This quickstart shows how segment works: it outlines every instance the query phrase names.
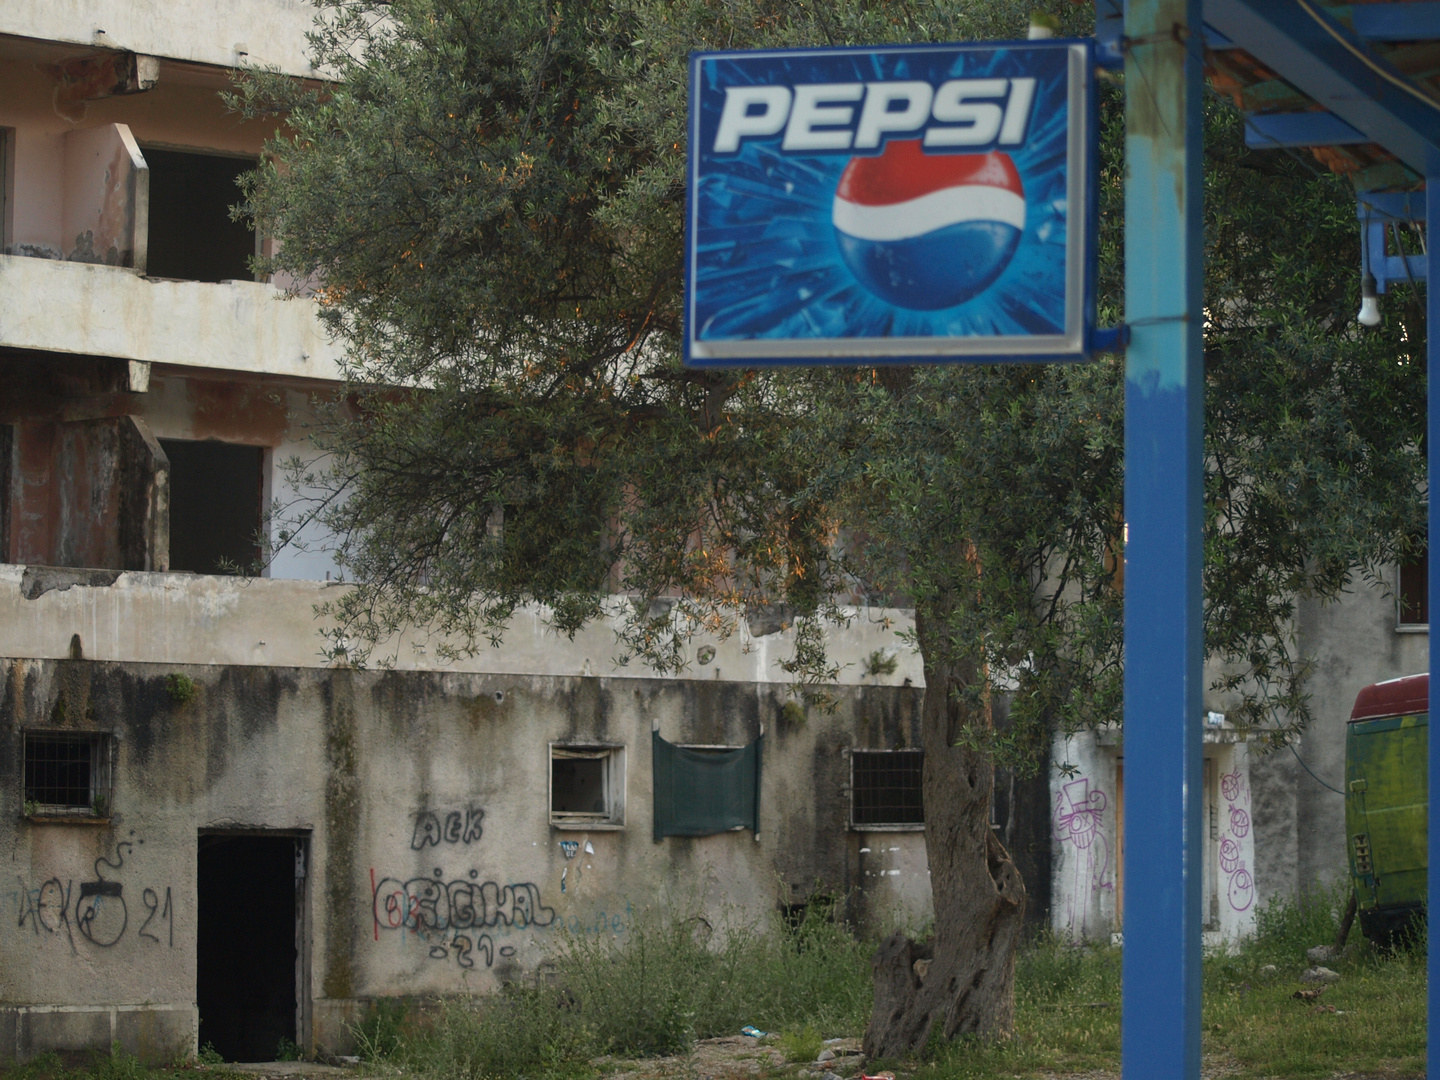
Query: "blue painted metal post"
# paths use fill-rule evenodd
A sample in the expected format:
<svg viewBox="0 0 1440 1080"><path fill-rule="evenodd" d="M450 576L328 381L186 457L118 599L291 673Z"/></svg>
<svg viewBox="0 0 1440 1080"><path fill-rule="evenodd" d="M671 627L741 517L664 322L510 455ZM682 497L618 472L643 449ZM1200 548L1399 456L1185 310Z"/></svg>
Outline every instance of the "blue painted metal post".
<svg viewBox="0 0 1440 1080"><path fill-rule="evenodd" d="M1427 585L1429 612L1440 612L1440 570L1435 552L1440 552L1440 503L1434 478L1440 475L1440 245L1434 242L1439 233L1432 226L1440 223L1440 174L1429 176L1426 187L1427 245L1426 303L1427 377L1427 470L1429 481L1428 527L1430 562ZM1440 896L1440 832L1440 749L1440 733L1435 719L1440 715L1440 625L1432 614L1429 641L1430 700L1429 767L1427 915L1431 901ZM1440 1039L1434 1036L1440 1029L1440 934L1432 933L1428 935L1428 1012L1427 1077L1440 1077Z"/></svg>
<svg viewBox="0 0 1440 1080"><path fill-rule="evenodd" d="M1125 21L1126 173L1125 225L1126 321L1132 332L1126 356L1126 650L1124 734L1126 778L1122 1069L1127 1080L1195 1080L1199 1077L1201 1002L1201 734L1202 310L1201 5L1199 0L1127 0Z"/></svg>

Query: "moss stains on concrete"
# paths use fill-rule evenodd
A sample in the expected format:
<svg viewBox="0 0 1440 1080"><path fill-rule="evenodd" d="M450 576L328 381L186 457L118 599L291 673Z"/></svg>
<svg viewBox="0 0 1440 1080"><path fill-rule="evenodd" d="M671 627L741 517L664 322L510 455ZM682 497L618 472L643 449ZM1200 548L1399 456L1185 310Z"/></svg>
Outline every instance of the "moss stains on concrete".
<svg viewBox="0 0 1440 1080"><path fill-rule="evenodd" d="M355 915L370 906L360 894L357 831L361 807L354 699L354 672L337 669L323 687L326 772L325 783L325 880L326 906L323 993L327 998L350 998L355 996L355 959L358 949L358 933Z"/></svg>

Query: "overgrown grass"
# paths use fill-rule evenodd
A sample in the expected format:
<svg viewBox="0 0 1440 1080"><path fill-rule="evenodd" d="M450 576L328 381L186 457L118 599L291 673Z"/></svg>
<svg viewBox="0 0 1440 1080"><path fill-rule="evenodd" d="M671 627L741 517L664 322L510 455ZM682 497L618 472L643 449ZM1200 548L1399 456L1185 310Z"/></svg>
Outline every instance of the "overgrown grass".
<svg viewBox="0 0 1440 1080"><path fill-rule="evenodd" d="M1295 999L1309 947L1334 942L1346 892L1316 892L1296 903L1274 901L1259 913L1256 936L1233 953L1207 956L1204 967L1203 1053L1226 1077L1329 1077L1336 1074L1418 1075L1423 1071L1426 1039L1424 941L1386 955L1369 949L1356 926L1348 953L1325 964L1341 976L1316 1002ZM1017 964L1016 1038L1004 1044L931 1044L927 1060L916 1070L916 1080L956 1080L1119 1069L1121 950L1107 947L1078 947L1045 934L1024 949Z"/></svg>
<svg viewBox="0 0 1440 1080"><path fill-rule="evenodd" d="M354 1032L369 1072L413 1075L420 1080L583 1080L602 1072L595 1059L684 1054L697 1038L737 1034L746 1023L780 1034L780 1045L790 1063L813 1061L826 1037L862 1034L871 1003L868 945L814 904L800 926L711 925L701 919L655 912L636 918L629 933L615 942L582 936L557 937L554 972L541 983L509 985L501 994L417 1009L395 1001L377 1003ZM1259 915L1257 936L1233 954L1206 957L1204 972L1204 1052L1226 1077L1326 1077L1336 1074L1418 1075L1425 1065L1425 942L1387 954L1368 949L1356 928L1347 954L1326 964L1342 976L1317 1002L1294 999L1309 947L1334 941L1343 892L1311 894L1299 903L1273 902ZM894 1064L908 1080L973 1080L1119 1069L1121 956L1119 948L1079 946L1046 933L1024 947L1017 961L1015 1038L1002 1043L934 1041L918 1059ZM0 1080L180 1080L172 1070L149 1070L118 1048L75 1070L50 1054L0 1075Z"/></svg>
<svg viewBox="0 0 1440 1080"><path fill-rule="evenodd" d="M445 1003L438 1011L400 1026L378 1012L355 1030L364 1055L423 1075L470 1080L492 1077L549 1077L583 1073L596 1055L659 1056L688 1052L696 1038L736 1034L747 1023L771 1031L812 1029L814 1038L862 1030L870 1008L869 950L823 908L813 904L799 926L714 925L699 917L677 917L660 912L642 914L619 943L577 934L559 938L553 976L538 986L509 985L500 995Z"/></svg>
<svg viewBox="0 0 1440 1080"><path fill-rule="evenodd" d="M1324 964L1341 976L1315 1003L1295 1000L1299 972L1310 965L1305 950L1334 940L1347 892L1314 892L1298 904L1273 903L1259 914L1257 938L1235 955L1211 958L1205 969L1205 1050L1233 1058L1237 1076L1327 1077L1335 1072L1419 1074L1423 1070L1426 1044L1426 944L1423 931L1406 946L1387 953L1371 949L1355 925L1345 954Z"/></svg>

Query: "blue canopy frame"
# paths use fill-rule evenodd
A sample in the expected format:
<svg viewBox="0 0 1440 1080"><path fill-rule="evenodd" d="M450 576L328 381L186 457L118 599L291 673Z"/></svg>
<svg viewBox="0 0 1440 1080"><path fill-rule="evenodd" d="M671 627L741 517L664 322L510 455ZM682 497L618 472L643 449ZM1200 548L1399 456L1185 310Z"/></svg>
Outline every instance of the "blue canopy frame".
<svg viewBox="0 0 1440 1080"><path fill-rule="evenodd" d="M1250 119L1252 145L1378 144L1427 182L1422 202L1413 195L1385 213L1390 219L1440 222L1440 104L1389 63L1370 42L1440 40L1440 3L1356 3L1348 28L1329 14L1319 0L1124 0L1122 40L1117 0L1096 0L1099 55L1123 56L1126 75L1126 319L1131 335L1126 357L1126 639L1125 720L1127 767L1126 849L1122 1069L1127 1080L1200 1077L1201 704L1203 649L1201 638L1202 361L1201 126L1202 62L1206 36L1247 52L1321 107L1316 111ZM1440 336L1427 333L1428 475L1440 473ZM1429 894L1440 895L1440 797L1429 801ZM1428 244L1426 254L1385 270L1440 281L1440 245ZM1428 1015L1432 1031L1440 1014L1440 940L1429 938ZM1440 737L1429 741L1430 790L1440 792ZM1440 289L1427 289L1427 325L1440 327ZM1427 1044L1427 1075L1440 1077L1439 1041ZM1440 502L1429 500L1429 534L1440 535ZM1429 604L1440 611L1440 574L1429 575ZM1437 670L1437 635L1430 635L1430 671ZM1431 680L1431 712L1435 713L1440 680Z"/></svg>

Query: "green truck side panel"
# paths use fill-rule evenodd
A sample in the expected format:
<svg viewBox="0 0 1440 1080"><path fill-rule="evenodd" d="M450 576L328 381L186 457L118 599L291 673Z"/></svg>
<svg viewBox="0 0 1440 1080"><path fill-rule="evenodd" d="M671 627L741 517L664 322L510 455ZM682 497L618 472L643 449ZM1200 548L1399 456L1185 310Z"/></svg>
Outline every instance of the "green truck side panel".
<svg viewBox="0 0 1440 1080"><path fill-rule="evenodd" d="M1349 722L1347 733L1346 760L1346 806L1347 850L1361 912L1424 904L1427 898L1428 714ZM1363 856L1368 845L1368 867Z"/></svg>

